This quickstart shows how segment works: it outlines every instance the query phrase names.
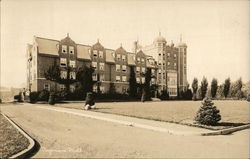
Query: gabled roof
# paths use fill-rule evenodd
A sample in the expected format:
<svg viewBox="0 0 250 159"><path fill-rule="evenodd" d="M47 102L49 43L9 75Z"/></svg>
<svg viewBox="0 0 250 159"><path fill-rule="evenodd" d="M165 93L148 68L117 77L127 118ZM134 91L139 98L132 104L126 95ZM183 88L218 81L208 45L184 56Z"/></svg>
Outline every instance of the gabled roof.
<svg viewBox="0 0 250 159"><path fill-rule="evenodd" d="M121 45L119 48L115 50L115 53L126 53L126 51Z"/></svg>
<svg viewBox="0 0 250 159"><path fill-rule="evenodd" d="M92 46L92 49L97 50L104 50L104 48L99 41L98 39L97 43Z"/></svg>
<svg viewBox="0 0 250 159"><path fill-rule="evenodd" d="M85 60L91 60L89 52L89 49L92 47L88 46L79 44L77 44L77 58Z"/></svg>
<svg viewBox="0 0 250 159"><path fill-rule="evenodd" d="M127 54L128 60L128 65L133 66L137 65L135 63L135 54L133 53L129 53Z"/></svg>
<svg viewBox="0 0 250 159"><path fill-rule="evenodd" d="M113 55L112 55L114 52L114 50L108 49L106 49L106 62L109 63L115 63L115 60Z"/></svg>
<svg viewBox="0 0 250 159"><path fill-rule="evenodd" d="M35 40L37 43L38 49L38 53L46 54L50 55L54 55L59 56L58 50L59 46L59 41L48 39L37 37L36 36Z"/></svg>

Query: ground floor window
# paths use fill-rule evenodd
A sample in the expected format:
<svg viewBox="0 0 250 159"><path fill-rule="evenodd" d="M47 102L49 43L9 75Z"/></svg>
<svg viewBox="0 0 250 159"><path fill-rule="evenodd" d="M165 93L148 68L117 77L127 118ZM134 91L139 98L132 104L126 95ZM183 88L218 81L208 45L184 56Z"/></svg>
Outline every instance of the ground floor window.
<svg viewBox="0 0 250 159"><path fill-rule="evenodd" d="M60 85L60 89L61 91L66 90L66 89L65 85L61 84Z"/></svg>
<svg viewBox="0 0 250 159"><path fill-rule="evenodd" d="M45 83L44 86L44 90L50 91L50 85L47 83Z"/></svg>
<svg viewBox="0 0 250 159"><path fill-rule="evenodd" d="M70 85L70 92L74 92L75 90L75 86L74 85Z"/></svg>

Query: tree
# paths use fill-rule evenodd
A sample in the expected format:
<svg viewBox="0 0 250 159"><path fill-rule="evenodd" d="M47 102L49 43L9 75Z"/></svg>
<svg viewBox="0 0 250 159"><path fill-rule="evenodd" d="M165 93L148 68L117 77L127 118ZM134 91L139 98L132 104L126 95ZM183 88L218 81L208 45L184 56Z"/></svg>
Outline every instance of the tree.
<svg viewBox="0 0 250 159"><path fill-rule="evenodd" d="M207 91L208 83L206 77L203 77L202 81L201 82L201 98L204 99L206 95Z"/></svg>
<svg viewBox="0 0 250 159"><path fill-rule="evenodd" d="M196 100L196 96L198 88L198 79L196 78L195 77L192 83L193 95L193 100Z"/></svg>
<svg viewBox="0 0 250 159"><path fill-rule="evenodd" d="M213 78L211 84L211 94L212 98L215 98L218 87L218 83L217 79Z"/></svg>
<svg viewBox="0 0 250 159"><path fill-rule="evenodd" d="M231 82L230 83L230 78L227 78L225 81L223 91L225 97L226 99L229 93Z"/></svg>
<svg viewBox="0 0 250 159"><path fill-rule="evenodd" d="M137 88L137 84L135 75L134 68L133 66L130 66L130 71L129 86L129 96L133 98L137 97L136 96Z"/></svg>
<svg viewBox="0 0 250 159"><path fill-rule="evenodd" d="M146 73L142 73L141 76L145 77L145 83L142 83L142 94L141 101L146 101L151 100L151 95L150 84L152 76L151 71L150 67L149 69L148 67Z"/></svg>
<svg viewBox="0 0 250 159"><path fill-rule="evenodd" d="M202 103L202 105L198 111L195 117L195 121L199 123L199 124L210 125L216 125L221 119L220 111L218 110L212 101L213 100L211 100L207 98L206 97Z"/></svg>
<svg viewBox="0 0 250 159"><path fill-rule="evenodd" d="M243 83L242 84L242 79L241 78L239 79L234 83L232 84L231 89L231 96L233 97L237 97L239 99L243 97L243 93L241 89L242 89Z"/></svg>
<svg viewBox="0 0 250 159"><path fill-rule="evenodd" d="M78 81L75 80L77 79L70 78L70 72L75 72L75 70L71 67L70 66L63 68L63 70L55 63L51 66L50 66L48 70L44 72L44 75L46 79L60 84L64 84L66 88L66 91L69 92L70 83L71 84L72 84ZM65 77L67 78L62 78L61 73L61 71L66 71L67 76Z"/></svg>
<svg viewBox="0 0 250 159"><path fill-rule="evenodd" d="M94 81L93 80L92 75L94 71L94 68L92 67L83 66L83 67L78 68L76 75L77 82L78 81L81 85L81 89L85 95L88 92L92 92L94 83L96 82Z"/></svg>

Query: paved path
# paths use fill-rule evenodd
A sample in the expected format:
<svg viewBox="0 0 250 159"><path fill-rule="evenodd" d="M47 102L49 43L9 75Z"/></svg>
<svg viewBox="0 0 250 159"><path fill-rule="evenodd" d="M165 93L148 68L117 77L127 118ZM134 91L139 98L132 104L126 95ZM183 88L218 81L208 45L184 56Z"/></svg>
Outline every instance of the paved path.
<svg viewBox="0 0 250 159"><path fill-rule="evenodd" d="M108 157L108 158L127 157L131 158L135 157L139 158L158 158L162 157L167 158L249 158L249 129L241 131L231 135L223 136L187 136L171 135L167 133L160 132L139 128L132 127L116 123L93 119L66 112L59 111L62 110L66 110L81 113L84 111L63 108L63 109L52 107L55 110L45 109L50 107L36 105L24 104L22 105L1 105L1 111L17 123L34 138L38 141L41 147L39 151L33 157L41 158L50 157L64 157L68 158L87 157L103 158ZM93 113L91 112L83 112L86 113Z"/></svg>

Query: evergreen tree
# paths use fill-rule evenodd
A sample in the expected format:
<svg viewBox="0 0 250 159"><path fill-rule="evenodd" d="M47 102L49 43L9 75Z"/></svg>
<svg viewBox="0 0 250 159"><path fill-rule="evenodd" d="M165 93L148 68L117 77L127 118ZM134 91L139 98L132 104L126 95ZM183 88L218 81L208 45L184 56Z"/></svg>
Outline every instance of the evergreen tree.
<svg viewBox="0 0 250 159"><path fill-rule="evenodd" d="M195 117L195 121L199 123L199 124L208 125L216 125L221 119L220 111L218 110L212 101L212 100L205 98L202 103L202 105L198 111Z"/></svg>
<svg viewBox="0 0 250 159"><path fill-rule="evenodd" d="M241 78L239 79L234 83L232 84L231 89L231 96L234 97L238 98L239 99L243 97L243 93L241 89L242 89L243 83L242 84L242 79Z"/></svg>
<svg viewBox="0 0 250 159"><path fill-rule="evenodd" d="M227 78L225 81L223 91L225 97L226 99L229 93L231 82L230 83L230 78Z"/></svg>
<svg viewBox="0 0 250 159"><path fill-rule="evenodd" d="M211 94L212 98L215 98L218 87L218 83L217 79L213 78L211 84Z"/></svg>
<svg viewBox="0 0 250 159"><path fill-rule="evenodd" d="M206 78L204 76L201 82L201 99L204 99L206 95L207 91L208 83Z"/></svg>
<svg viewBox="0 0 250 159"><path fill-rule="evenodd" d="M130 66L130 71L129 86L129 96L133 98L137 97L136 96L137 90L137 84L135 75L134 68L133 66Z"/></svg>
<svg viewBox="0 0 250 159"><path fill-rule="evenodd" d="M196 100L197 91L198 89L198 79L196 78L195 77L192 83L193 95L193 100Z"/></svg>
<svg viewBox="0 0 250 159"><path fill-rule="evenodd" d="M149 68L148 67L145 75L145 82L144 87L145 95L145 99L148 100L146 101L151 100L151 95L150 84L152 76L151 69Z"/></svg>
<svg viewBox="0 0 250 159"><path fill-rule="evenodd" d="M77 80L72 78L70 78L70 72L75 72L74 68L73 68L69 66L65 68L63 68L63 71L66 71L67 75L66 78L62 78L61 73L62 69L57 65L56 64L55 62L52 66L50 66L48 70L44 72L44 75L46 79L60 84L64 84L66 88L66 91L69 92L69 88L70 84L72 84L76 82L77 82Z"/></svg>
<svg viewBox="0 0 250 159"><path fill-rule="evenodd" d="M78 69L76 76L77 81L81 84L81 89L85 95L88 92L92 92L94 83L96 82L94 81L93 80L92 75L94 71L94 69L95 68L91 67L84 66L79 68Z"/></svg>

